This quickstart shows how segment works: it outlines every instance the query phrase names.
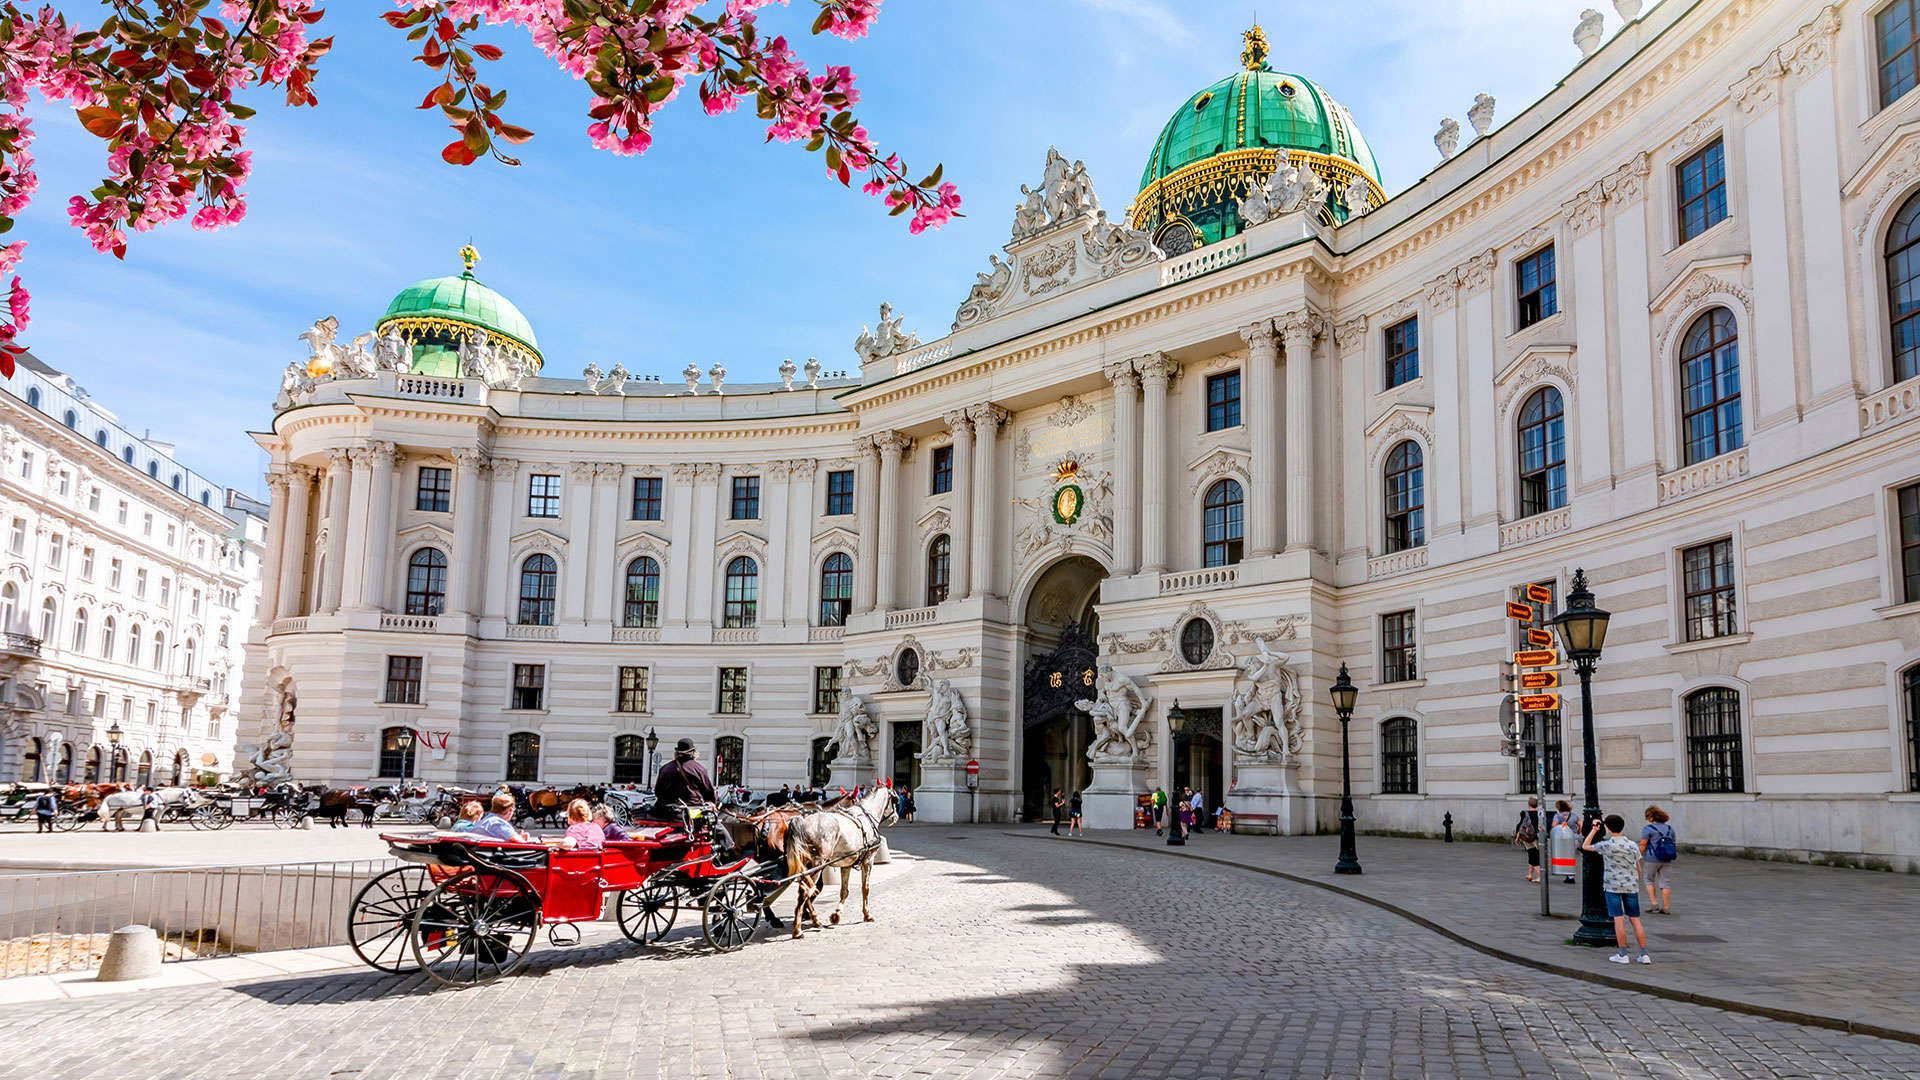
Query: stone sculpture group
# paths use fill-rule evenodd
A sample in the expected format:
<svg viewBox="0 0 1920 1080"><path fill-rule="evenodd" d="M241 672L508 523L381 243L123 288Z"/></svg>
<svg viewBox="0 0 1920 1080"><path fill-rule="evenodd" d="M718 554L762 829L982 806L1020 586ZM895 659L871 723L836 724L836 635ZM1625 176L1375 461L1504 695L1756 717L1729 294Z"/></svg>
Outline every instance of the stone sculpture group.
<svg viewBox="0 0 1920 1080"><path fill-rule="evenodd" d="M922 750L917 756L925 764L948 764L966 760L972 751L971 730L968 714L960 694L951 684L951 680L941 679L934 685L923 725Z"/></svg>
<svg viewBox="0 0 1920 1080"><path fill-rule="evenodd" d="M1109 663L1098 666L1094 687L1095 698L1075 700L1075 708L1087 713L1095 728L1086 753L1091 763L1132 763L1142 760L1150 744L1150 731L1141 726L1150 707L1152 698L1130 678L1116 672Z"/></svg>

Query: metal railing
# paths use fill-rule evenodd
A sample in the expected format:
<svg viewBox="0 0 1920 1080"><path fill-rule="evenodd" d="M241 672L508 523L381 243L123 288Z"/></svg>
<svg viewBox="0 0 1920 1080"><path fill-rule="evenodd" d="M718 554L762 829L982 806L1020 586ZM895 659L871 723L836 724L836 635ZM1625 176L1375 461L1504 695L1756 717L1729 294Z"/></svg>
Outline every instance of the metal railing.
<svg viewBox="0 0 1920 1080"><path fill-rule="evenodd" d="M151 926L161 938L164 963L266 951L346 944L347 907L358 890L375 876L398 865L394 858L346 861L26 873L0 878L0 978L98 968L111 933L123 925Z"/></svg>

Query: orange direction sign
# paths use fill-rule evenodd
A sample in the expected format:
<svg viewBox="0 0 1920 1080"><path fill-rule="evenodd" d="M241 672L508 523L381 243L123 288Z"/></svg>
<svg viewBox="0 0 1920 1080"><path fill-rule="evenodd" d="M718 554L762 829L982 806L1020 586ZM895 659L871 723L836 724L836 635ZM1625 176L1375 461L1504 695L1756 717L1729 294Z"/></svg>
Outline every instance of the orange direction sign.
<svg viewBox="0 0 1920 1080"><path fill-rule="evenodd" d="M1540 648L1550 648L1554 643L1553 634L1546 630L1535 628L1528 628L1526 632L1526 643L1529 647Z"/></svg>
<svg viewBox="0 0 1920 1080"><path fill-rule="evenodd" d="M1533 610L1528 604L1512 601L1506 603L1506 614L1508 618L1522 622L1530 622L1534 614Z"/></svg>
<svg viewBox="0 0 1920 1080"><path fill-rule="evenodd" d="M1553 599L1552 589L1547 585L1530 584L1525 587L1526 597L1528 601L1536 603L1550 603Z"/></svg>
<svg viewBox="0 0 1920 1080"><path fill-rule="evenodd" d="M1557 710L1560 706L1560 695L1551 693L1522 695L1517 698L1516 705L1517 710L1523 712L1543 712Z"/></svg>
<svg viewBox="0 0 1920 1080"><path fill-rule="evenodd" d="M1512 662L1519 667L1550 667L1558 664L1558 656L1557 651L1549 649L1515 651L1512 655Z"/></svg>
<svg viewBox="0 0 1920 1080"><path fill-rule="evenodd" d="M1549 671L1526 671L1519 675L1519 688L1523 690L1541 690L1560 686L1560 680L1557 672Z"/></svg>

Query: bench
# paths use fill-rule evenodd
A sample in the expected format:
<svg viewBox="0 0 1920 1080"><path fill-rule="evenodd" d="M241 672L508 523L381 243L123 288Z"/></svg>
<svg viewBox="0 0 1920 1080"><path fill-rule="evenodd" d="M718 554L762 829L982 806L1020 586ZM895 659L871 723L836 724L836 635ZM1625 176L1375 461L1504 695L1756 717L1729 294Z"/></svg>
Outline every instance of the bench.
<svg viewBox="0 0 1920 1080"><path fill-rule="evenodd" d="M1238 833L1276 835L1280 834L1278 815L1236 812L1231 817L1231 833Z"/></svg>

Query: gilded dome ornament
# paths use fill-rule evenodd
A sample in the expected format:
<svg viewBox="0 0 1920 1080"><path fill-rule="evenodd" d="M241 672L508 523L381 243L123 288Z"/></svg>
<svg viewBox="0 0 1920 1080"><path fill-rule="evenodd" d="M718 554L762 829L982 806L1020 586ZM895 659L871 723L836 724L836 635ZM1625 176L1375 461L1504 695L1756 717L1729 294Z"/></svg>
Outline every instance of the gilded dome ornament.
<svg viewBox="0 0 1920 1080"><path fill-rule="evenodd" d="M376 325L376 334L396 333L412 347L414 373L458 378L462 371L459 348L475 331L484 332L503 362L509 361L525 375L537 375L544 361L530 323L513 303L476 279L473 268L482 257L471 242L458 249L463 268L461 275L422 280L399 292Z"/></svg>
<svg viewBox="0 0 1920 1080"><path fill-rule="evenodd" d="M1243 33L1243 50L1240 58L1242 66L1247 70L1256 71L1266 69L1269 47L1262 27L1256 24Z"/></svg>

